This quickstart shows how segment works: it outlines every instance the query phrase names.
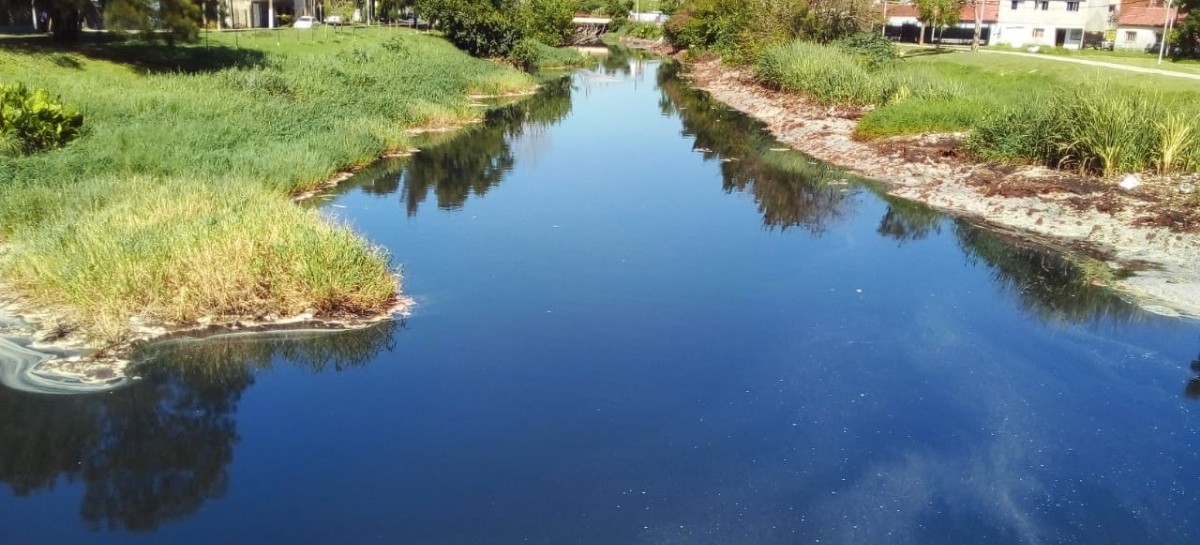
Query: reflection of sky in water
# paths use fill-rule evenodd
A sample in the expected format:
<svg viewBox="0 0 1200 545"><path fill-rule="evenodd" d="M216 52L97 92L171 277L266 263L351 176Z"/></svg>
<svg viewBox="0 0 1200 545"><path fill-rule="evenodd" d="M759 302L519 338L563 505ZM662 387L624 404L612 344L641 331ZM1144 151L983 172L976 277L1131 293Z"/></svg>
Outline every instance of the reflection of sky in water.
<svg viewBox="0 0 1200 545"><path fill-rule="evenodd" d="M861 188L836 183L844 176L778 147L747 123L677 86L650 63L632 86L628 64L613 59L614 83L551 87L549 96L409 160L407 172L366 172L328 209L391 250L405 268L407 290L421 302L405 326L315 338L172 346L133 387L108 395L56 399L0 390L0 476L21 498L0 498L15 543L123 543L139 537L121 532L89 533L67 522L80 515L91 525L154 532L149 541L184 543L823 543L1193 543L1200 535L1200 453L1194 404L1182 395L1200 340L1195 324L1143 315L1090 284L1072 264Z"/></svg>

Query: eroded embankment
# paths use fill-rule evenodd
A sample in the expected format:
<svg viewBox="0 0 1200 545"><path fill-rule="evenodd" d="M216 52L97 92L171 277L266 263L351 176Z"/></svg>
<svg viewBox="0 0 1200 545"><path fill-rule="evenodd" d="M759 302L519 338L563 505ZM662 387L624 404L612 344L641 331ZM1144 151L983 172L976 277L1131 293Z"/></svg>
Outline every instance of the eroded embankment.
<svg viewBox="0 0 1200 545"><path fill-rule="evenodd" d="M1200 234L1157 208L1162 202L1144 188L1126 192L1109 185L1102 191L1068 189L1078 177L1044 168L1032 167L1003 167L973 162L957 152L959 135L932 135L870 143L854 140L856 116L817 105L797 95L774 91L757 84L749 73L722 65L717 59L689 63L687 75L695 88L709 92L714 98L763 122L775 137L789 146L846 170L885 183L888 193L1059 246L1078 247L1106 256L1111 265L1138 271L1133 276L1113 282L1113 288L1126 293L1147 310L1164 314L1200 317Z"/></svg>

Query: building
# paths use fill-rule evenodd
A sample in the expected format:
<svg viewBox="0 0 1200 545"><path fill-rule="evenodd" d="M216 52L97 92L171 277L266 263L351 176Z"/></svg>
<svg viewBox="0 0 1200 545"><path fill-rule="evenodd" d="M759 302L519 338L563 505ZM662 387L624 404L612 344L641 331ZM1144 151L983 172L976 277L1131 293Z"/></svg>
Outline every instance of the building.
<svg viewBox="0 0 1200 545"><path fill-rule="evenodd" d="M1113 28L1119 0L1003 0L999 11L998 32L994 43L1016 47L1039 46L1079 49L1086 45L1099 44L1104 41L1105 32Z"/></svg>
<svg viewBox="0 0 1200 545"><path fill-rule="evenodd" d="M925 28L915 4L906 3L879 5L880 17L886 16L886 36L901 41L917 42L921 33L925 34L925 43L931 43L937 38L945 42L968 43L973 39L976 20L976 3L969 1L959 8L958 22L944 29ZM989 45L994 34L1000 0L979 0L981 20L981 44Z"/></svg>
<svg viewBox="0 0 1200 545"><path fill-rule="evenodd" d="M268 0L218 0L223 4L222 9L224 15L222 23L224 28L269 28L269 16L272 1ZM276 17L285 16L291 19L301 15L318 15L319 3L315 0L274 0L273 5Z"/></svg>
<svg viewBox="0 0 1200 545"><path fill-rule="evenodd" d="M1171 16L1176 20L1172 23L1176 25L1187 15L1177 10L1177 3L1168 8L1163 0L1133 0L1122 5L1118 11L1116 33L1111 37L1114 49L1145 50L1162 41L1164 26Z"/></svg>

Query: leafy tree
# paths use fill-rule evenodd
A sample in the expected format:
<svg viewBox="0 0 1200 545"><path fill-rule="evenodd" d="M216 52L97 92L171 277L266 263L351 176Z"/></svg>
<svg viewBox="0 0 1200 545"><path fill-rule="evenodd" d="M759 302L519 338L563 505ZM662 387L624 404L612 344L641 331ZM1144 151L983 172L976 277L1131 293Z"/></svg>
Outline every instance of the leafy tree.
<svg viewBox="0 0 1200 545"><path fill-rule="evenodd" d="M193 0L110 0L104 13L105 24L110 30L138 31L143 39L150 40L157 35L156 31L160 30L165 31L164 37L172 44L175 40L193 41L198 37L201 14L200 5Z"/></svg>
<svg viewBox="0 0 1200 545"><path fill-rule="evenodd" d="M962 4L963 0L916 0L915 3L918 11L919 19L925 26L939 30L945 27L957 23L959 18L959 9ZM920 43L924 43L924 32L921 32Z"/></svg>
<svg viewBox="0 0 1200 545"><path fill-rule="evenodd" d="M1200 0L1175 0L1181 13L1187 13L1186 17L1178 23L1169 39L1173 47L1175 57L1189 57L1193 58L1200 57Z"/></svg>
<svg viewBox="0 0 1200 545"><path fill-rule="evenodd" d="M570 37L572 32L572 22L575 5L573 0L523 0L520 5L519 13L525 37L534 39L548 45L555 46L563 45Z"/></svg>

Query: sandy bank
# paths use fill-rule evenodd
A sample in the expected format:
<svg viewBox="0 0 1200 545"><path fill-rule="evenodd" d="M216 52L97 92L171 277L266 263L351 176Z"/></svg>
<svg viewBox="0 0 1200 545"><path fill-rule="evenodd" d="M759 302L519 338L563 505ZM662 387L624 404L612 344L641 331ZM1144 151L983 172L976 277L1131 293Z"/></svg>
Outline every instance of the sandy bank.
<svg viewBox="0 0 1200 545"><path fill-rule="evenodd" d="M1144 180L1143 186L1128 192L1117 188L1115 183L1083 179L1071 174L1038 167L1003 167L972 162L959 154L957 142L961 135L931 135L866 143L852 139L857 116L819 106L797 95L777 92L757 84L748 72L727 67L712 59L689 64L688 76L696 88L709 92L714 98L765 123L774 137L798 150L862 176L883 182L890 194L926 203L934 208L1017 233L1053 246L1082 249L1103 255L1114 265L1139 271L1112 286L1148 310L1162 314L1200 317L1200 238L1190 217L1163 213L1164 197L1189 188L1178 180Z"/></svg>

